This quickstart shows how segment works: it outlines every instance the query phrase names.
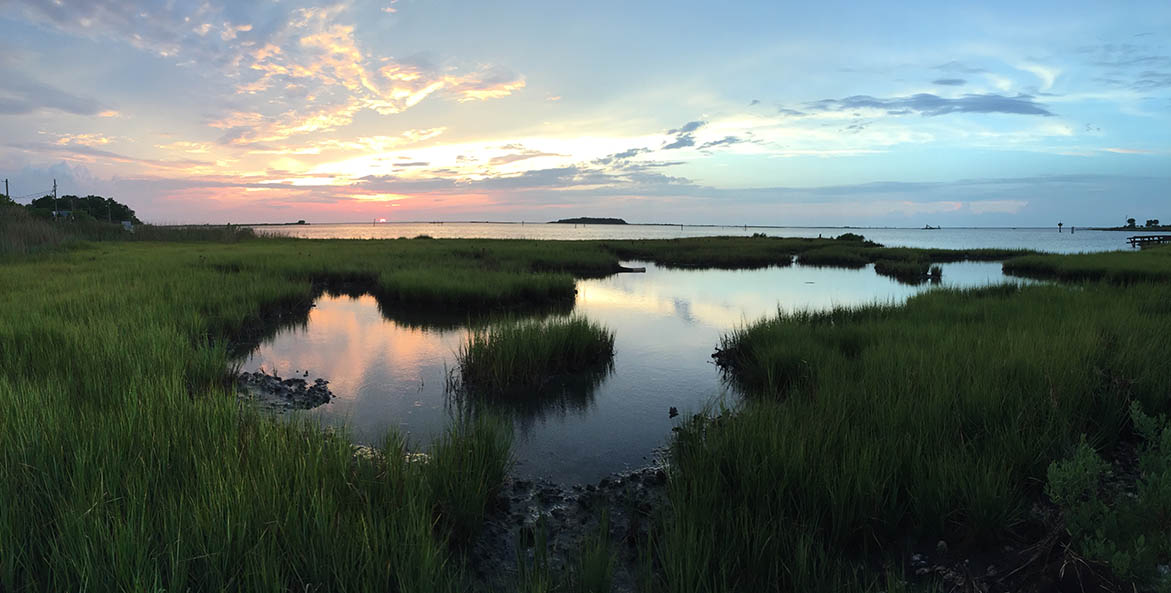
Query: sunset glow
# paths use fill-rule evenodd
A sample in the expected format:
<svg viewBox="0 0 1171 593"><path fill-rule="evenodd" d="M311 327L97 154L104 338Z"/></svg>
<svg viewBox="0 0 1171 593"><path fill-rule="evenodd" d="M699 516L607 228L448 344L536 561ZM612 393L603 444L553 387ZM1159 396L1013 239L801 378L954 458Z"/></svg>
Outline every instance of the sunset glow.
<svg viewBox="0 0 1171 593"><path fill-rule="evenodd" d="M61 192L113 196L154 222L442 220L547 220L567 215L620 217L640 222L800 225L1025 225L1121 223L1126 216L1158 216L1166 204L1171 160L1171 7L1157 0L1115 8L1107 4L986 3L966 8L926 3L893 11L885 5L746 3L726 7L672 3L595 4L552 9L545 3L341 2L330 4L47 0L14 0L0 16L0 122L0 173L22 199L58 184Z"/></svg>

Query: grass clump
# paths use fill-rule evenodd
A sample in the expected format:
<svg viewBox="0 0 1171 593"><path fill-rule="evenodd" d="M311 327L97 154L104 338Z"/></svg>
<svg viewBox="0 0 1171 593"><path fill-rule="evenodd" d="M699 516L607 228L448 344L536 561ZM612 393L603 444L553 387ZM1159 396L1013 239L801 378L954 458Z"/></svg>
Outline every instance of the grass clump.
<svg viewBox="0 0 1171 593"><path fill-rule="evenodd" d="M459 375L463 386L471 392L485 395L534 396L538 388L554 379L609 367L614 353L614 333L600 325L580 317L555 317L544 320L515 320L500 322L473 330L458 354Z"/></svg>
<svg viewBox="0 0 1171 593"><path fill-rule="evenodd" d="M865 255L861 248L850 246L835 245L826 247L817 248L802 252L797 257L797 262L802 265L809 266L824 266L850 268L861 268L870 263L870 259Z"/></svg>
<svg viewBox="0 0 1171 593"><path fill-rule="evenodd" d="M942 268L926 260L919 259L909 260L892 260L881 259L874 262L875 273L893 278L902 283L916 285L928 281L939 281L942 277Z"/></svg>
<svg viewBox="0 0 1171 593"><path fill-rule="evenodd" d="M1144 284L1123 289L1099 284L1075 292L1058 286L1002 286L970 291L942 290L917 295L901 307L880 305L818 313L780 314L727 335L720 359L747 395L739 408L699 416L681 426L670 447L669 504L656 549L662 591L856 590L875 585L875 564L899 555L903 542L945 539L958 549L1007 541L1029 520L1029 508L1040 496L1048 465L1075 446L1083 433L1098 446L1111 450L1127 422L1129 401L1141 401L1145 409L1166 410L1171 389L1171 365L1164 353L1171 344L1171 309L1161 304L1171 297L1171 286Z"/></svg>
<svg viewBox="0 0 1171 593"><path fill-rule="evenodd" d="M598 243L621 259L647 261L669 268L701 268L734 269L759 268L774 266L788 266L792 264L794 254L817 245L831 245L831 240L761 237L708 237L654 240L607 241Z"/></svg>
<svg viewBox="0 0 1171 593"><path fill-rule="evenodd" d="M1149 247L1138 251L1122 251L1063 255L1047 254L1012 258L1003 263L1004 274L1043 279L1052 279L1066 281L1104 281L1119 284L1129 284L1139 282L1171 282L1171 246Z"/></svg>

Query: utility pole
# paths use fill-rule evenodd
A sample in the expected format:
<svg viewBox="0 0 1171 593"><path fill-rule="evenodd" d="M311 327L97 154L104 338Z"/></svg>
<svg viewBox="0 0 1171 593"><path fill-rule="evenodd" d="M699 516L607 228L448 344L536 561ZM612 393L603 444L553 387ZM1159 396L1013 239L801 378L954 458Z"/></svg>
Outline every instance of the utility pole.
<svg viewBox="0 0 1171 593"><path fill-rule="evenodd" d="M59 217L59 209L57 195L57 184L55 178L53 181L53 187L54 209L54 221Z"/></svg>
<svg viewBox="0 0 1171 593"><path fill-rule="evenodd" d="M5 196L10 199L11 199L11 195L9 191L8 180L6 177L5 182Z"/></svg>

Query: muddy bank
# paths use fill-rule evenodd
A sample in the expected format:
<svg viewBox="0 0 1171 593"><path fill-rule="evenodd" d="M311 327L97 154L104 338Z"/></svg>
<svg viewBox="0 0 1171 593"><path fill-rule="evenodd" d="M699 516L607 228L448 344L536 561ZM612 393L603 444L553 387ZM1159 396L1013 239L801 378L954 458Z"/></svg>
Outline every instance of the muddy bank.
<svg viewBox="0 0 1171 593"><path fill-rule="evenodd" d="M333 396L328 387L328 381L321 378L314 379L312 383L307 382L308 372L304 372L304 378L297 377L284 379L274 373L270 375L261 370L256 372L242 372L237 377L236 383L238 397L256 404L260 407L276 411L302 410L311 409L329 402Z"/></svg>
<svg viewBox="0 0 1171 593"><path fill-rule="evenodd" d="M515 591L518 575L518 558L523 557L527 566L533 566L540 542L544 539L549 574L558 580L566 577L569 569L580 556L584 538L597 534L603 510L608 516L610 550L615 559L613 589L614 593L636 591L639 574L639 547L645 545L653 516L665 503L667 476L663 467L648 467L609 476L596 484L563 486L543 480L534 481L511 479L502 488L497 507L486 519L480 534L467 549L469 566L475 579L494 591Z"/></svg>

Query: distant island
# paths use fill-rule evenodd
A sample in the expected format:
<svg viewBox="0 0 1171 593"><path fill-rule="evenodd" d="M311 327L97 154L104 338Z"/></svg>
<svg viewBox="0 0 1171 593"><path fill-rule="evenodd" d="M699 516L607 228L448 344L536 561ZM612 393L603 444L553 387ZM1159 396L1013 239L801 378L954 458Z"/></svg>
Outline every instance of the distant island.
<svg viewBox="0 0 1171 593"><path fill-rule="evenodd" d="M628 224L625 220L618 218L581 217L574 218L569 218L553 221L554 224L605 224L624 225Z"/></svg>
<svg viewBox="0 0 1171 593"><path fill-rule="evenodd" d="M1155 231L1160 232L1171 231L1171 225L1160 224L1158 219L1147 219L1144 224L1140 226L1135 218L1128 218L1125 226L1109 227L1093 227L1089 230L1112 231Z"/></svg>

